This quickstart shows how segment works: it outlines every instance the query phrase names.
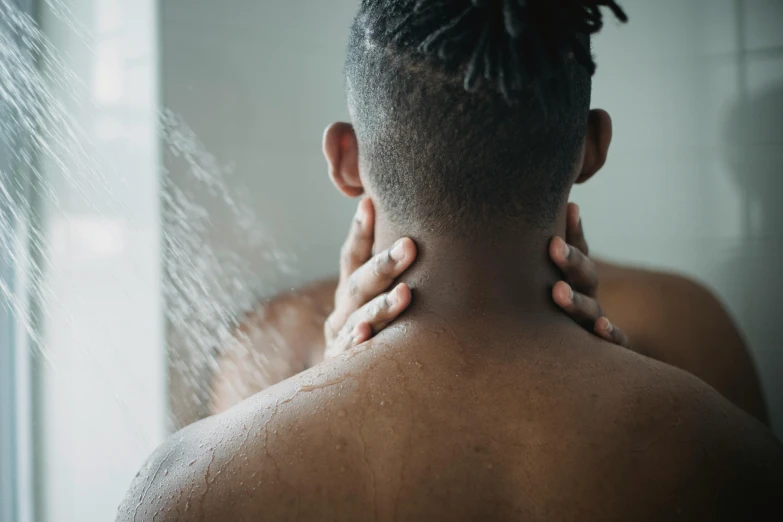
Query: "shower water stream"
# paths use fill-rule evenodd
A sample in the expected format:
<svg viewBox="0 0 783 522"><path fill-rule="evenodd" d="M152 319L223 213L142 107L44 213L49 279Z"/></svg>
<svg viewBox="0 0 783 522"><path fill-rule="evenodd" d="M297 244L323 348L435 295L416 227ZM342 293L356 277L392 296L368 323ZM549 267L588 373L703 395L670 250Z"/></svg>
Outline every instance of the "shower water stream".
<svg viewBox="0 0 783 522"><path fill-rule="evenodd" d="M13 0L0 0L0 265L10 266L17 277L0 279L0 304L11 312L29 340L32 353L49 371L58 372L58 361L51 359L46 338L41 332L51 320L66 325L74 345L90 346L86 339L94 334L72 320L72 304L66 304L46 282L69 268L50 254L64 247L43 224L54 214L66 228L67 249L84 243L92 252L68 251L68 261L79 262L93 254L116 255L123 235L144 227L148 216L135 217L122 190L135 191L134 180L121 173L95 142L96 130L84 128L79 115L97 111L90 85L70 68L68 55L62 54L32 17L18 8ZM159 160L160 197L158 215L161 238L161 284L170 378L183 380L194 393L180 400L203 412L210 393L208 375L215 367L215 354L225 345L248 343L248 335L238 336L237 325L264 293L264 278L290 272L297 261L278 248L251 207L241 197L242 190L231 178L231 169L209 154L188 125L176 114L163 108L157 116L157 139L168 162L184 165L190 178L186 189L179 185ZM234 251L210 247L208 237L215 230L203 202L224 207L234 219L234 233L269 262L263 278ZM47 0L46 9L77 39L93 52L95 37L79 21L64 0ZM78 194L80 202L87 202L85 212L97 219L78 223L61 193ZM103 379L104 388L94 393L114 395L120 410L126 397L116 391L111 379ZM265 365L280 354L255 354L262 380ZM100 378L105 369L91 351L82 355L93 362L92 372ZM111 210L120 208L129 219L118 223ZM19 288L15 281L26 280L26 288ZM124 299L121 286L115 299ZM53 180L67 185L67 192ZM107 337L106 350L113 350Z"/></svg>

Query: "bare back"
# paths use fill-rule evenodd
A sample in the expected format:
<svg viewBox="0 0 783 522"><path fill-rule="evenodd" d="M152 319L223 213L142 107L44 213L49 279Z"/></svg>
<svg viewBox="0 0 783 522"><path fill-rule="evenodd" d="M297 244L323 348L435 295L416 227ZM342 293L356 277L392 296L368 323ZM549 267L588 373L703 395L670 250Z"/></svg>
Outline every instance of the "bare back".
<svg viewBox="0 0 783 522"><path fill-rule="evenodd" d="M458 326L458 331L436 316L404 321L356 350L273 387L221 415L206 420L181 432L146 465L121 511L120 519L161 520L584 520L714 520L748 514L770 500L769 492L780 475L781 446L757 423L698 380L668 366L602 342L565 321L537 321L533 324L476 321ZM754 484L750 495L737 489Z"/></svg>

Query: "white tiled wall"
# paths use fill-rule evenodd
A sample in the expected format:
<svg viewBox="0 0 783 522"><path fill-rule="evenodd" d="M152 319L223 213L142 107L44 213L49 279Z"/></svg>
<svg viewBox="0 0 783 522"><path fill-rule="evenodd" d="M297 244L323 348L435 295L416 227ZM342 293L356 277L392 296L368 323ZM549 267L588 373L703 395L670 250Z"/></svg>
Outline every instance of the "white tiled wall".
<svg viewBox="0 0 783 522"><path fill-rule="evenodd" d="M574 192L574 200L582 205L591 244L595 251L611 258L685 272L708 284L722 297L745 331L761 371L776 426L783 431L783 395L777 382L783 377L782 325L776 299L783 289L779 267L783 254L781 198L783 62L783 2L776 0L622 0L631 20L625 27L611 21L594 45L599 67L595 81L594 106L608 109L614 118L615 139L609 164L599 176ZM334 272L334 262L354 208L331 189L320 153L321 131L329 122L347 118L342 87L342 65L347 31L357 0L248 1L168 0L162 4L163 86L165 104L183 115L218 159L234 165L235 175L247 189L246 193L283 248L299 254L298 272L267 287L270 294ZM216 235L212 243L241 251L242 244ZM218 224L231 220L217 209L214 218ZM262 271L268 264L251 256L250 261Z"/></svg>
<svg viewBox="0 0 783 522"><path fill-rule="evenodd" d="M143 461L165 437L166 404L159 210L160 182L157 119L157 9L155 0L82 0L65 2L77 24L76 29L44 7L41 17L42 28L78 79L52 91L84 135L65 146L78 154L78 146L84 147L83 159L96 159L98 176L83 165L70 163L73 179L67 179L64 170L44 156L44 175L56 189L57 200L45 198L42 203L48 262L45 277L46 294L42 313L44 358L39 358L41 414L35 427L40 448L37 520L52 522L104 522L115 518L118 505Z"/></svg>
<svg viewBox="0 0 783 522"><path fill-rule="evenodd" d="M783 2L776 0L705 0L648 2L641 0L621 1L632 21L625 27L610 23L594 44L599 66L595 80L594 105L608 110L614 118L615 141L608 165L593 181L575 190L572 198L581 203L593 250L610 258L683 272L711 286L740 323L756 359L777 432L783 434L783 344L783 322L778 297L783 289L783 279L779 267L783 257L783 72Z"/></svg>

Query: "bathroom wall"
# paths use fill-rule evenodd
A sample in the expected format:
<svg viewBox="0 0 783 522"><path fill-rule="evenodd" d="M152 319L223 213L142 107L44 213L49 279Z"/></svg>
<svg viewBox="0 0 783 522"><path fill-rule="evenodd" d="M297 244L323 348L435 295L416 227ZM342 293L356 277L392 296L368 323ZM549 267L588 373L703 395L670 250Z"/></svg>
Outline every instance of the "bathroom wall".
<svg viewBox="0 0 783 522"><path fill-rule="evenodd" d="M575 190L572 198L582 204L588 236L596 253L615 259L685 273L711 287L738 320L756 360L777 434L783 435L783 325L777 300L783 288L783 276L779 268L783 259L783 176L783 2L776 0L643 1L624 0L631 22L623 28L611 23L596 41L595 52L600 62L594 89L594 106L606 108L613 115L615 137L608 165L595 179Z"/></svg>
<svg viewBox="0 0 783 522"><path fill-rule="evenodd" d="M622 0L632 21L625 27L611 21L594 43L599 67L595 80L594 105L609 110L614 119L615 138L610 159L602 173L572 195L582 207L588 236L595 253L611 259L685 273L710 286L732 312L745 333L758 364L776 427L783 435L783 328L776 300L783 288L779 267L783 259L783 221L780 209L783 93L783 3L778 0ZM231 167L233 181L249 199L282 249L298 256L290 274L281 273L260 254L246 249L241 239L227 232L233 219L222 207L209 208L216 229L209 241L213 247L236 250L261 273L274 273L261 292L269 295L335 272L339 248L355 206L331 189L320 151L321 132L329 122L347 118L342 89L342 62L349 24L357 2L353 0L250 1L168 0L161 4L163 102L187 121L218 160ZM171 176L187 187L187 175L174 168Z"/></svg>

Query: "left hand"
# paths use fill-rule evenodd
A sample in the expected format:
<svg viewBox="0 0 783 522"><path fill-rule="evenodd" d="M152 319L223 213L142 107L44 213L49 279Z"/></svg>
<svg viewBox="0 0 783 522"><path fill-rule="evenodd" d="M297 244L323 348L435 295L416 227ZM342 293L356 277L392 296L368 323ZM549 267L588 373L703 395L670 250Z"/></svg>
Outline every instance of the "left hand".
<svg viewBox="0 0 783 522"><path fill-rule="evenodd" d="M597 299L598 277L594 262L588 257L589 251L584 235L579 209L576 204L568 203L566 239L556 237L550 242L549 251L550 257L563 273L565 280L559 282L553 287L552 296L556 304L585 329L610 342L628 348L630 344L627 336L604 316L603 311Z"/></svg>

